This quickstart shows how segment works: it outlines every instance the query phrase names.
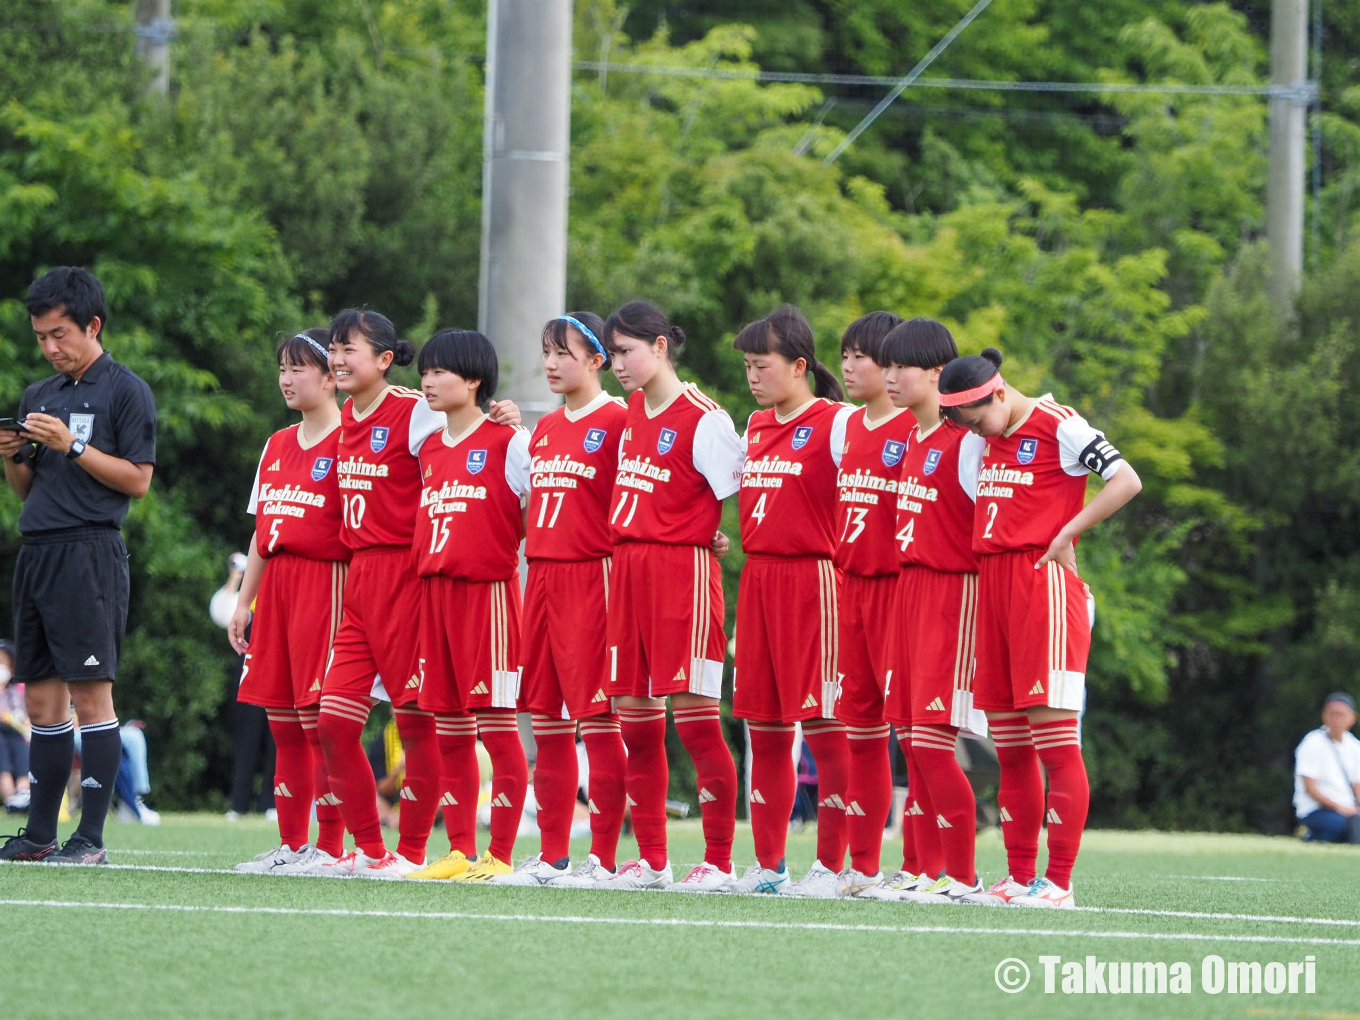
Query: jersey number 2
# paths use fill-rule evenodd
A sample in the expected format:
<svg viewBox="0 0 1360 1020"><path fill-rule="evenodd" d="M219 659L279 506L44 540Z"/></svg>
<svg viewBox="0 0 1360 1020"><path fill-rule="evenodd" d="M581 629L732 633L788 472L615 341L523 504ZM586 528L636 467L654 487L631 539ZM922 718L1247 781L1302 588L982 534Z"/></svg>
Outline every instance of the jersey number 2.
<svg viewBox="0 0 1360 1020"><path fill-rule="evenodd" d="M987 505L986 511L988 519L987 524L982 537L987 540L992 537L992 531L1000 508L996 502L992 502Z"/></svg>

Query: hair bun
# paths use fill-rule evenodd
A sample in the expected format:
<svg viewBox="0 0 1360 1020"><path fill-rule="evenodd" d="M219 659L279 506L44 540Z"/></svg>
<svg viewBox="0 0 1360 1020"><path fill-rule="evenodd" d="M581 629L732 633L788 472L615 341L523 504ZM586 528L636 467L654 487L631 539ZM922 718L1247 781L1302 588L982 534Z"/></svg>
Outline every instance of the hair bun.
<svg viewBox="0 0 1360 1020"><path fill-rule="evenodd" d="M669 332L669 341L676 347L680 347L685 343L686 336L683 330L677 326L672 326Z"/></svg>
<svg viewBox="0 0 1360 1020"><path fill-rule="evenodd" d="M406 366L412 363L415 357L416 350L414 345L411 341L404 339L400 339L393 345L394 359L394 363L398 366Z"/></svg>
<svg viewBox="0 0 1360 1020"><path fill-rule="evenodd" d="M980 356L993 364L999 370L1003 362L1003 355L999 350L993 347L988 347L980 352Z"/></svg>

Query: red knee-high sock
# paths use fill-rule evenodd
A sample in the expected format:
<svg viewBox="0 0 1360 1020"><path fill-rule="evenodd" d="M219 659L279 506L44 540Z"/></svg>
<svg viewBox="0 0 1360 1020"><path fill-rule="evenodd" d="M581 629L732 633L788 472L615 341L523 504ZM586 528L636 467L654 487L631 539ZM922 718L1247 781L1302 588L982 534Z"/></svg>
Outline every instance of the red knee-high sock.
<svg viewBox="0 0 1360 1020"><path fill-rule="evenodd" d="M825 867L837 873L844 868L848 842L845 803L849 770L849 747L845 725L837 720L816 719L803 722L803 733L816 763L818 775L818 823L817 846L818 859Z"/></svg>
<svg viewBox="0 0 1360 1020"><path fill-rule="evenodd" d="M592 836L591 853L609 870L615 870L617 849L623 823L627 758L618 717L613 715L602 715L583 720L579 729L586 746L589 770L588 795Z"/></svg>
<svg viewBox="0 0 1360 1020"><path fill-rule="evenodd" d="M479 734L491 760L493 772L491 808L491 841L488 851L491 856L504 863L511 863L516 836L522 817L527 788L527 763L519 733L514 709L480 709L476 713Z"/></svg>
<svg viewBox="0 0 1360 1020"><path fill-rule="evenodd" d="M904 823L911 825L913 832L912 838L919 872L935 878L946 869L931 792L922 773L914 743L907 756L908 786L908 805ZM915 731L913 726L913 743Z"/></svg>
<svg viewBox="0 0 1360 1020"><path fill-rule="evenodd" d="M382 858L386 852L377 809L376 781L361 743L362 731L373 703L371 699L356 699L323 695L318 723L318 732L325 758L331 789L346 827L353 835L356 847L369 857Z"/></svg>
<svg viewBox="0 0 1360 1020"><path fill-rule="evenodd" d="M281 843L297 851L308 842L313 779L310 749L296 709L268 708L267 713L269 728L276 746L274 793Z"/></svg>
<svg viewBox="0 0 1360 1020"><path fill-rule="evenodd" d="M639 858L654 869L664 868L668 860L665 805L669 776L665 745L666 720L664 707L626 707L618 709L622 738L627 750L626 773L626 803L630 807L634 833L639 847Z"/></svg>
<svg viewBox="0 0 1360 1020"><path fill-rule="evenodd" d="M1077 718L1072 718L1041 723L1030 723L1034 746L1048 776L1048 792L1046 817L1048 825L1047 847L1049 851L1046 878L1063 888L1070 887L1072 869L1077 856L1089 809L1089 784L1080 745Z"/></svg>
<svg viewBox="0 0 1360 1020"><path fill-rule="evenodd" d="M912 727L912 750L934 814L923 823L936 826L943 854L945 870L950 877L971 884L976 881L975 868L976 808L972 787L958 762L955 746L958 729L951 726L917 725Z"/></svg>
<svg viewBox="0 0 1360 1020"><path fill-rule="evenodd" d="M749 808L756 858L761 867L779 871L784 865L788 828L797 789L796 770L792 756L795 727L791 724L749 722L748 727L751 746L751 788L749 792Z"/></svg>
<svg viewBox="0 0 1360 1020"><path fill-rule="evenodd" d="M1044 787L1037 754L1031 736L1026 713L989 713L990 729L997 751L1000 768L998 799L1003 840L1007 853L1010 876L1017 882L1027 884L1034 879L1039 837L1044 807Z"/></svg>
<svg viewBox="0 0 1360 1020"><path fill-rule="evenodd" d="M863 875L876 875L881 870L881 851L885 825L891 807L892 783L887 724L868 727L847 726L849 754L849 775L846 790L846 824L851 866Z"/></svg>
<svg viewBox="0 0 1360 1020"><path fill-rule="evenodd" d="M440 761L439 802L442 808L446 831L452 851L461 851L468 859L476 859L476 808L480 785L479 770L476 753L476 722L473 716L436 714L435 722Z"/></svg>
<svg viewBox="0 0 1360 1020"><path fill-rule="evenodd" d="M699 707L678 707L673 710L677 733L695 765L706 846L705 862L725 872L732 871L732 848L734 839L737 779L734 759L723 734L717 700Z"/></svg>
<svg viewBox="0 0 1360 1020"><path fill-rule="evenodd" d="M314 844L320 850L334 857L340 856L343 852L344 824L337 805L338 801L331 789L318 729L319 707L314 706L298 710L299 720L309 745L313 780L312 788L318 827L318 835Z"/></svg>
<svg viewBox="0 0 1360 1020"><path fill-rule="evenodd" d="M917 853L915 843L915 831L911 822L912 794L909 788L906 799L902 821L903 855L902 871L914 875L919 874ZM911 758L911 727L897 727L895 735L909 774Z"/></svg>
<svg viewBox="0 0 1360 1020"><path fill-rule="evenodd" d="M410 705L392 709L404 752L405 772L400 801L398 853L410 861L418 863L425 861L429 838L439 806L440 759L433 714Z"/></svg>
<svg viewBox="0 0 1360 1020"><path fill-rule="evenodd" d="M537 810L537 820L541 834L541 858L554 864L569 857L570 837L579 778L575 743L576 721L535 713L531 719L537 750L533 781Z"/></svg>

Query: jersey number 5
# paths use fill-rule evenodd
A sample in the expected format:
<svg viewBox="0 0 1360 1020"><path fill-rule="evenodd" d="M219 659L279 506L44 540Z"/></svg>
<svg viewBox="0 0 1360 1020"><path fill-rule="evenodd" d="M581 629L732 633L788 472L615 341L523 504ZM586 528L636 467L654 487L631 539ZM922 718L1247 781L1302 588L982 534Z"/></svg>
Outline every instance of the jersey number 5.
<svg viewBox="0 0 1360 1020"><path fill-rule="evenodd" d="M268 551L272 554L275 550L280 537L278 530L282 520L276 518L271 522L270 529L270 537L268 547Z"/></svg>

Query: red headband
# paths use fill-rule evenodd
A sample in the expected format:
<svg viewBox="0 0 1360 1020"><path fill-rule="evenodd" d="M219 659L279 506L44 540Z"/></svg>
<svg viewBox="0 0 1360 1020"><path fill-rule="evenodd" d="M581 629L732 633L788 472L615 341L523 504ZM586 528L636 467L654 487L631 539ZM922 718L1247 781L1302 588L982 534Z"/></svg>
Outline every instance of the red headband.
<svg viewBox="0 0 1360 1020"><path fill-rule="evenodd" d="M999 373L983 384L964 391L939 395L939 402L942 407L955 407L970 404L988 397L997 391L1005 388L1004 381Z"/></svg>

